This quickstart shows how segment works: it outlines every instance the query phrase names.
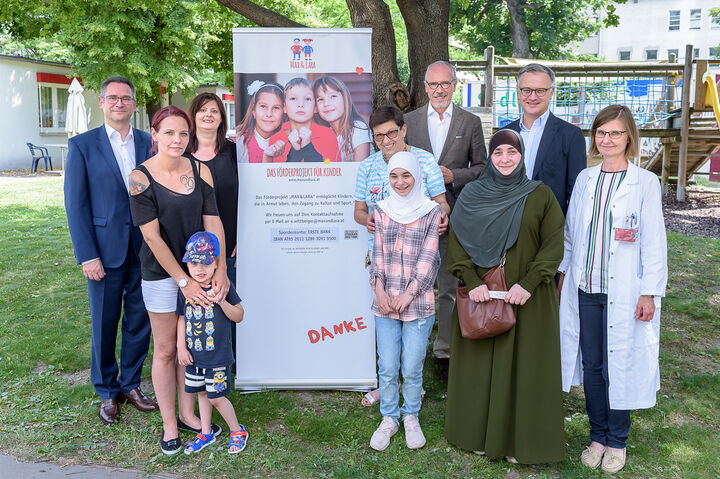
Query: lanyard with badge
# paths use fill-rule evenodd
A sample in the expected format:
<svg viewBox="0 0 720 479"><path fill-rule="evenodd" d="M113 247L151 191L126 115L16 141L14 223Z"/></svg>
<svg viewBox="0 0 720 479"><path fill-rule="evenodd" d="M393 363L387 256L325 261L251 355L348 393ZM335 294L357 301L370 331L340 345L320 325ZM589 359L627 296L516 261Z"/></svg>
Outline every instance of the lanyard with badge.
<svg viewBox="0 0 720 479"><path fill-rule="evenodd" d="M638 235L638 215L634 213L626 216L624 220L623 228L615 228L615 240L617 241L633 243L637 241Z"/></svg>

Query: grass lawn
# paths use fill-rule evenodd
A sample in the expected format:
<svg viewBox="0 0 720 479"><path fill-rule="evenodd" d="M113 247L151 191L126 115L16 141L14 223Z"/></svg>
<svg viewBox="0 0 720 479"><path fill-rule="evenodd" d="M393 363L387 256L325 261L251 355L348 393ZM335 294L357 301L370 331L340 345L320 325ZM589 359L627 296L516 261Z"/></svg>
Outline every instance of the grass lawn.
<svg viewBox="0 0 720 479"><path fill-rule="evenodd" d="M0 178L0 339L0 434L0 452L29 460L48 460L63 463L98 463L190 477L385 478L605 477L601 471L588 471L578 460L587 440L588 427L581 390L566 395L567 460L557 465L521 466L491 460L454 448L443 436L444 385L437 380L431 360L425 374L426 395L420 417L428 442L422 450L408 451L401 432L386 451L379 453L369 449L369 439L380 419L378 409L360 407L361 393L333 392L267 392L248 395L230 394L239 418L251 432L247 450L236 457L226 454L227 436L198 455L165 457L159 452L160 414L143 414L125 406L120 425L104 427L97 417L99 401L89 383L90 325L85 281L74 259L63 207L61 177ZM669 234L670 284L662 307L661 387L656 408L634 412L626 467L617 477L640 478L718 478L720 470L720 240ZM149 357L142 377L150 377Z"/></svg>

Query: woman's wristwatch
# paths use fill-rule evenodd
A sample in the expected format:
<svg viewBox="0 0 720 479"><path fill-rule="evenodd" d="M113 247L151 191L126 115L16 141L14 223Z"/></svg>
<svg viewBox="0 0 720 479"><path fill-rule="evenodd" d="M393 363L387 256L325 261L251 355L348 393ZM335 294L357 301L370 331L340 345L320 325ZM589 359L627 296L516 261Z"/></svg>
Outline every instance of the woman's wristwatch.
<svg viewBox="0 0 720 479"><path fill-rule="evenodd" d="M176 282L179 288L181 288L181 289L187 286L188 284L188 278L184 277L185 278L182 278Z"/></svg>

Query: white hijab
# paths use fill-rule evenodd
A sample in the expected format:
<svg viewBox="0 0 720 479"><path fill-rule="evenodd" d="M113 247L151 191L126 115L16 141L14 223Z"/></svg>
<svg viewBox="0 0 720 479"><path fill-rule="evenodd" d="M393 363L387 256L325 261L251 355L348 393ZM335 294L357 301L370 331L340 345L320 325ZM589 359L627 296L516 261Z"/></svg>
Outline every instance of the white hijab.
<svg viewBox="0 0 720 479"><path fill-rule="evenodd" d="M390 196L382 200L378 201L377 205L392 219L398 223L403 224L409 224L417 220L432 210L438 204L425 196L424 192L422 176L419 163L414 154L402 151L394 154L390 159L388 163L388 176L394 169L399 168L408 171L414 178L415 182L409 194L403 197L396 192L390 186Z"/></svg>

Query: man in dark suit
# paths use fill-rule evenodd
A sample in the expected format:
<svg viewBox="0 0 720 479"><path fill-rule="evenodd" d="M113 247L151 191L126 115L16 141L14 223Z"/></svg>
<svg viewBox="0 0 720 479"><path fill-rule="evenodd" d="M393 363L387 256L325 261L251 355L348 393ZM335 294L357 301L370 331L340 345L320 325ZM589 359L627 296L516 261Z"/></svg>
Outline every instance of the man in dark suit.
<svg viewBox="0 0 720 479"><path fill-rule="evenodd" d="M454 67L447 62L439 61L429 65L425 75L425 89L429 100L428 104L405 115L404 119L407 126L406 142L410 145L426 150L433 154L443 174L448 204L452 208L464 185L478 177L487 159L487 154L480 118L452 104L452 96L457 84L457 80ZM447 270L445 262L447 250L448 236L445 234L440 237L441 266L438 275L439 306L438 315L438 334L433 347L434 356L439 368L440 379L446 382L449 368L450 320L455 299L455 289L457 281Z"/></svg>
<svg viewBox="0 0 720 479"><path fill-rule="evenodd" d="M129 202L128 177L133 168L149 157L152 144L150 134L131 128L130 120L136 108L135 86L125 77L111 77L102 82L99 100L106 121L102 126L70 139L66 166L64 190L66 212L75 255L87 280L91 318L91 381L102 400L99 415L102 421L109 424L115 423L120 412L119 402L130 402L141 411L157 410L157 403L143 394L139 386L143 362L147 355L151 328L142 298L140 268L138 253L143 240L139 229L132 226ZM119 375L115 352L116 338L122 308L122 337Z"/></svg>
<svg viewBox="0 0 720 479"><path fill-rule="evenodd" d="M527 174L530 179L538 180L550 187L557 199L565 215L576 177L587 165L585 140L580 128L556 117L548 110L554 91L555 74L550 68L536 63L532 63L523 67L518 73L517 78L518 97L522 110L521 117L507 126L520 133L523 138L525 149L525 161Z"/></svg>

